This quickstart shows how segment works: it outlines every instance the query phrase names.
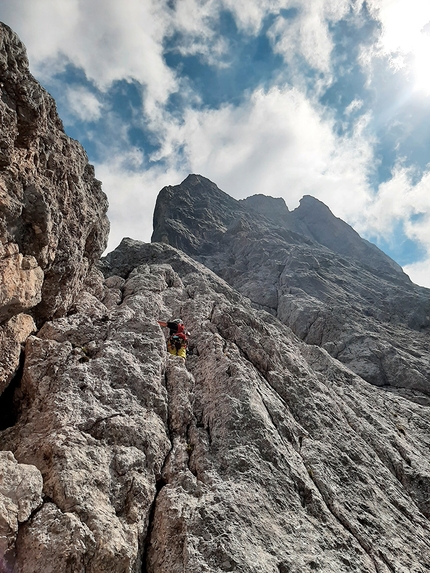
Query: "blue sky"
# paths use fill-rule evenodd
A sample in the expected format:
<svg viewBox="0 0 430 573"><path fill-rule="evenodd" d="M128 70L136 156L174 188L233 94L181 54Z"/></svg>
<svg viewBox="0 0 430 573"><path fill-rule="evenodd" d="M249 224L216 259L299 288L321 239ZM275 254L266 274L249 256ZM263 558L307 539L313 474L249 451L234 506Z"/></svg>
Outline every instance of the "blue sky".
<svg viewBox="0 0 430 573"><path fill-rule="evenodd" d="M361 235L374 242L403 266L414 282L430 287L430 41L430 3L419 0L122 0L0 0L0 20L13 27L27 47L32 73L55 98L67 133L82 142L109 198L111 227L109 251L125 236L148 241L152 230L152 216L156 195L164 185L176 185L192 172L205 175L233 197L241 198L257 193L283 197L291 210L295 208L304 194L314 195L328 205L335 215L349 222Z"/></svg>

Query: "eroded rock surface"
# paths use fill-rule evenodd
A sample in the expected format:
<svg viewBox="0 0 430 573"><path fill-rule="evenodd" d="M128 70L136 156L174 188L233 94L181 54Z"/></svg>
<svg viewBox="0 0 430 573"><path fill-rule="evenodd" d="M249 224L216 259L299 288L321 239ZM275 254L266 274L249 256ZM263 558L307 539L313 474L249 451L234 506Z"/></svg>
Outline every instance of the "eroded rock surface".
<svg viewBox="0 0 430 573"><path fill-rule="evenodd" d="M30 335L36 331L36 327L33 318L26 314L22 313L15 316L1 326L0 327L0 344L2 356L0 363L0 394L6 389L15 373L19 364L22 350L22 346Z"/></svg>
<svg viewBox="0 0 430 573"><path fill-rule="evenodd" d="M183 250L210 268L257 305L275 315L305 341L322 347L372 384L392 387L414 399L429 403L430 387L430 290L413 284L398 265L373 245L363 239L348 225L334 216L320 201L308 196L303 198L299 207L290 213L283 200L258 195L239 202L225 194L213 183L201 176L191 175L179 185L166 187L159 194L155 211L153 240L165 242Z"/></svg>
<svg viewBox="0 0 430 573"><path fill-rule="evenodd" d="M7 347L13 349L0 357L0 393L7 384L19 365L15 350L23 340L10 336L15 330L7 325L10 320L23 313L30 313L39 325L47 318L64 314L70 307L88 271L105 248L109 225L106 217L107 200L81 145L67 136L58 117L54 100L30 74L24 46L10 28L0 23L0 181L0 336ZM14 363L9 362L13 353Z"/></svg>
<svg viewBox="0 0 430 573"><path fill-rule="evenodd" d="M32 465L18 464L12 453L8 451L0 451L0 571L9 571L15 559L15 546L19 523L26 522L30 516L42 503L42 477L38 469Z"/></svg>
<svg viewBox="0 0 430 573"><path fill-rule="evenodd" d="M105 267L106 282L94 273L72 315L48 322L27 344L23 377L19 392L22 406L19 421L0 435L1 446L12 451L19 462L37 466L43 477L45 502L40 510L19 529L14 570L18 573L31 571L27 554L34 554L35 572L47 562L53 571L68 571L66 563L92 573L144 571L154 573L234 571L268 573L313 571L405 572L423 573L429 569L430 409L366 383L321 348L305 344L270 314L257 310L216 275L168 245L123 241L121 249L130 267L115 275ZM190 353L186 361L166 354L164 336L156 320L181 315L192 335Z"/></svg>

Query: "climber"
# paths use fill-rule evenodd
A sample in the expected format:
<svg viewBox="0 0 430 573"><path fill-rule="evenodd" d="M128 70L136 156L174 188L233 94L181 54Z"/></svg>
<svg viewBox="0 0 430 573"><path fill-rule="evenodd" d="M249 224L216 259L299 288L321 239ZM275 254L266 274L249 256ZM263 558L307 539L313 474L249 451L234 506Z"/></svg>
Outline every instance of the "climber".
<svg viewBox="0 0 430 573"><path fill-rule="evenodd" d="M159 325L163 327L168 327L170 330L169 337L167 341L167 349L170 354L179 356L185 359L186 357L188 342L187 336L189 333L185 331L184 325L181 319L176 319L166 322L162 321L158 321Z"/></svg>

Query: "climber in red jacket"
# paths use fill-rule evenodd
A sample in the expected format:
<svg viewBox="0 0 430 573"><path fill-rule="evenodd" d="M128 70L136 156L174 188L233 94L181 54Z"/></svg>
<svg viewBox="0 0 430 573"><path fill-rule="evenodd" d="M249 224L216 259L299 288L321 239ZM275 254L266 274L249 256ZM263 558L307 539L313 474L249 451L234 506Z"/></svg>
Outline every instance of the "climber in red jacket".
<svg viewBox="0 0 430 573"><path fill-rule="evenodd" d="M166 322L162 321L158 321L159 325L163 327L168 327L170 330L169 337L167 341L167 349L170 354L179 356L185 359L186 357L188 343L187 334L183 323L181 319L176 319Z"/></svg>

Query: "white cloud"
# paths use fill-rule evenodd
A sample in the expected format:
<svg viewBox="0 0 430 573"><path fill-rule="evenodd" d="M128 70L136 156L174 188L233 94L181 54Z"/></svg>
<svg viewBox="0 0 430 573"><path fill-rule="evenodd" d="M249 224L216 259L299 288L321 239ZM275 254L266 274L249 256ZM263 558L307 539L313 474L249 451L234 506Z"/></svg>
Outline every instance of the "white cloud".
<svg viewBox="0 0 430 573"><path fill-rule="evenodd" d="M169 12L166 0L127 0L126 4L113 0L22 0L18 3L13 0L4 0L0 10L0 17L17 32L27 47L34 75L43 81L53 72L70 62L84 71L87 77L101 90L106 90L116 80L136 80L147 88L145 102L148 114L152 112L159 104L163 104L171 93L177 89L176 77L163 60L163 40L170 25Z"/></svg>
<svg viewBox="0 0 430 573"><path fill-rule="evenodd" d="M404 167L399 163L394 169L391 179L381 184L372 202L368 204L366 210L356 222L355 228L364 235L382 237L387 241L393 240L397 225L401 224L405 236L422 247L428 257L426 261L413 263L405 266L405 271L413 281L424 286L430 287L430 171L425 172L416 182L417 176L413 169Z"/></svg>
<svg viewBox="0 0 430 573"><path fill-rule="evenodd" d="M68 87L66 91L66 98L71 111L80 121L95 121L100 118L103 105L92 92L82 86L75 86L73 87Z"/></svg>
<svg viewBox="0 0 430 573"><path fill-rule="evenodd" d="M277 14L282 8L286 8L297 3L290 0L261 0L258 2L254 2L247 0L222 0L223 7L231 11L235 19L238 28L250 34L256 34L260 31L264 19L270 14Z"/></svg>
<svg viewBox="0 0 430 573"><path fill-rule="evenodd" d="M430 256L427 260L405 266L403 269L404 271L410 278L414 283L428 288L430 287Z"/></svg>
<svg viewBox="0 0 430 573"><path fill-rule="evenodd" d="M211 179L222 189L238 199L257 193L284 197L290 209L295 208L304 194L311 194L326 203L336 215L349 220L368 206L370 199L366 176L372 157L371 147L364 136L366 125L359 122L351 138L340 138L334 135L332 120L321 118L322 110L314 106L297 89L273 89L269 91L257 90L240 108L229 105L217 110L198 111L189 109L185 115L183 123L176 122L165 123L165 138L163 152L152 158L166 161L167 165L164 169L159 165L155 167L136 151L112 154L113 160L96 166L97 177L103 181L103 187L110 200L111 237L109 247L113 248L125 234L142 240L149 240L152 227L152 215L157 193L165 185L177 185L190 172L199 173ZM179 164L179 148L183 149L184 157Z"/></svg>
<svg viewBox="0 0 430 573"><path fill-rule="evenodd" d="M363 105L363 101L358 99L354 99L347 107L345 110L345 115L348 116L352 113L361 109Z"/></svg>
<svg viewBox="0 0 430 573"><path fill-rule="evenodd" d="M152 234L152 221L155 202L159 191L165 186L179 183L186 177L187 173L178 171L172 167L163 168L159 166L138 170L139 163L143 164L144 159L135 149L121 154L117 154L108 161L95 165L96 175L103 183L103 189L109 199L109 208L108 215L111 225L107 252L115 249L124 237L130 237L134 239L149 242Z"/></svg>
<svg viewBox="0 0 430 573"><path fill-rule="evenodd" d="M391 179L380 185L377 194L365 215L365 220L361 223L368 231L387 237L393 232L395 226L399 221L403 221L406 236L413 240L418 240L430 251L430 172L425 172L416 183L416 174L413 169L404 167L399 163L393 171Z"/></svg>
<svg viewBox="0 0 430 573"><path fill-rule="evenodd" d="M430 4L421 0L368 0L368 5L373 14L382 24L381 47L385 53L394 53L398 51L405 52L413 51L417 41L423 31L423 27L430 21Z"/></svg>
<svg viewBox="0 0 430 573"><path fill-rule="evenodd" d="M328 0L320 0L310 3L305 1L290 3L297 8L297 13L293 18L289 19L279 16L275 21L268 33L274 47L274 50L282 55L287 63L293 66L299 54L313 68L325 73L330 72L331 64L331 54L334 46L329 28L329 24L337 21L346 16L350 4L349 0L332 1Z"/></svg>
<svg viewBox="0 0 430 573"><path fill-rule="evenodd" d="M183 147L191 171L203 174L213 180L228 193L238 198L257 193L262 193L275 196L284 196L290 208L295 207L303 194L312 194L327 203L338 215L351 217L356 210L362 209L369 199L366 177L372 154L371 146L363 135L364 127L359 123L352 138L339 138L334 135L332 121L321 117L321 110L312 105L303 94L294 89L273 89L267 92L258 89L242 107L226 106L218 110L198 111L188 110L183 125L171 124L165 141L164 154L167 158L179 147Z"/></svg>
<svg viewBox="0 0 430 573"><path fill-rule="evenodd" d="M369 47L363 57L363 62L367 65L369 73L374 58L387 57L390 65L394 70L405 68L414 83L414 89L429 95L430 91L430 75L428 63L430 56L430 38L428 33L430 24L430 4L421 0L369 0L368 6L375 19L379 20L382 30L378 43Z"/></svg>
<svg viewBox="0 0 430 573"><path fill-rule="evenodd" d="M221 37L218 30L221 5L219 0L206 0L204 3L199 0L177 0L174 5L174 12L172 13L171 26L166 35L173 35L178 32L181 33L181 41L175 45L175 50L182 55L199 55L209 64L217 67L226 65L223 60L228 51L228 44L225 38Z"/></svg>

